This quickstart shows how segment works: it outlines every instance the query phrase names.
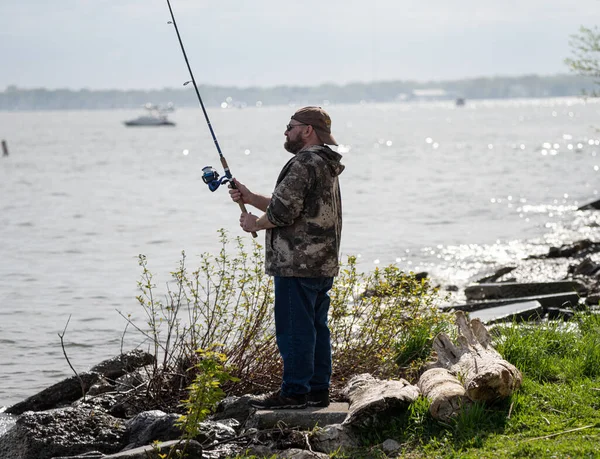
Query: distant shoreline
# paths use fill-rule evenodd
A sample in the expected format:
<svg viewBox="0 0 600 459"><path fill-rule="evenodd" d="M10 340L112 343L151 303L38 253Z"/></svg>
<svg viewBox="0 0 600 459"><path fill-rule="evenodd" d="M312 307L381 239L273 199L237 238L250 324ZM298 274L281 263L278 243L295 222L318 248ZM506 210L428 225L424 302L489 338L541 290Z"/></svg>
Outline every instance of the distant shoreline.
<svg viewBox="0 0 600 459"><path fill-rule="evenodd" d="M400 101L463 100L529 98L576 97L597 88L591 79L575 75L564 74L551 76L528 75L511 77L486 77L457 80L421 82L413 81L393 81L337 85L332 83L315 86L298 86L248 87L244 88L207 85L200 85L199 89L205 106L228 106L233 107L314 104L332 104L392 102ZM177 107L198 107L198 102L192 87L145 90L111 90L24 88L12 85L0 93L0 111L59 110L120 109L135 109L147 103L160 104L172 103Z"/></svg>

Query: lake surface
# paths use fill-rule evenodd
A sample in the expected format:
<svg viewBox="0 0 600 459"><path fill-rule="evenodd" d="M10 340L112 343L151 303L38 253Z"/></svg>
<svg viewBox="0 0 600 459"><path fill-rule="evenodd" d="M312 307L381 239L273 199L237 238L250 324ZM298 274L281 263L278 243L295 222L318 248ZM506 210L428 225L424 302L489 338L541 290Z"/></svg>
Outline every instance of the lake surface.
<svg viewBox="0 0 600 459"><path fill-rule="evenodd" d="M211 193L201 179L201 167L211 165L223 172L201 110L181 109L170 117L178 126L158 128L125 128L122 123L140 113L122 110L0 113L0 137L7 140L11 155L0 158L0 406L9 406L72 374L62 352L59 336L71 316L64 340L72 366L81 371L120 352L125 321L116 310L141 320L141 309L135 298L141 271L136 257L144 253L158 285L166 283L185 249L190 267L198 266L198 255L219 249L218 228L226 228L231 236L243 234L238 226L239 208L229 200L226 188ZM576 207L599 198L600 102L569 99L470 101L462 108L446 102L327 106L346 169L340 178L344 203L343 254L358 255L363 270L394 263L408 270L427 271L442 284L464 285L476 276L529 254L546 252L550 246L599 235ZM282 148L284 129L295 107L208 109L212 124L234 176L254 190L268 194L289 154ZM141 340L133 336L124 342L126 350Z"/></svg>

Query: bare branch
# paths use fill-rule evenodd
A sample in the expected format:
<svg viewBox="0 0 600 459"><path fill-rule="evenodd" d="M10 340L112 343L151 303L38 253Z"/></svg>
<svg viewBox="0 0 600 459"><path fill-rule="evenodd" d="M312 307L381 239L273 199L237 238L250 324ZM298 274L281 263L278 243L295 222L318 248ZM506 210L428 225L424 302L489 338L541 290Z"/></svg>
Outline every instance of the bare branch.
<svg viewBox="0 0 600 459"><path fill-rule="evenodd" d="M79 380L82 392L82 396L85 401L85 388L84 383L80 376L74 368L71 363L67 355L64 344L64 337L66 333L67 328L70 321L71 316L70 314L62 334L58 333L61 343L62 350L68 364L71 369Z"/></svg>

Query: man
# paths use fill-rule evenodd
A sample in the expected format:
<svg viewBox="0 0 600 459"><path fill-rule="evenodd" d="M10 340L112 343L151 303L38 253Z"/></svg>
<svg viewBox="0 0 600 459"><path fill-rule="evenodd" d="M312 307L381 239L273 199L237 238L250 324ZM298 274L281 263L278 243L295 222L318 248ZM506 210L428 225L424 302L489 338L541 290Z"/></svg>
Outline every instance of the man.
<svg viewBox="0 0 600 459"><path fill-rule="evenodd" d="M345 167L340 163L341 156L326 145L338 145L331 133L331 118L321 107L308 106L295 112L286 128L284 148L294 155L282 169L271 197L251 192L248 188L236 180L237 189L230 189L230 195L235 202L242 201L264 212L260 218L250 213L240 215L240 225L247 232L265 231L266 274L274 276L276 341L283 360L283 380L280 390L265 399L251 402L255 407L264 409L303 408L308 406L329 406L329 389L331 373L331 346L327 318L330 301L328 294L338 270L339 252L342 222L341 200L338 177Z"/></svg>

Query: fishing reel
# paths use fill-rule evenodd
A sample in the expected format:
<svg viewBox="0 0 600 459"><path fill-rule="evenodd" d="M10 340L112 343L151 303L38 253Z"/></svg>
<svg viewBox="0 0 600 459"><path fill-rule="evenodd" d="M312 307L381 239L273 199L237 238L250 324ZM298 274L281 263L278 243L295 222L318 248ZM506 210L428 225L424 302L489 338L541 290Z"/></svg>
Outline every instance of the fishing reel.
<svg viewBox="0 0 600 459"><path fill-rule="evenodd" d="M203 174L202 179L208 186L211 192L216 191L220 185L230 182L232 177L229 171L225 171L225 176L219 178L219 173L211 166L207 166L202 169Z"/></svg>

